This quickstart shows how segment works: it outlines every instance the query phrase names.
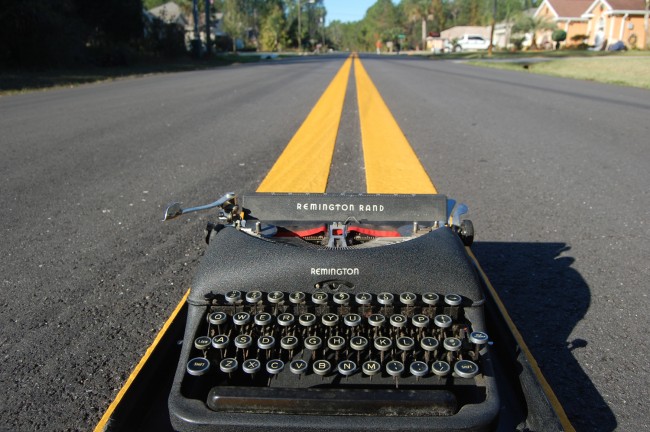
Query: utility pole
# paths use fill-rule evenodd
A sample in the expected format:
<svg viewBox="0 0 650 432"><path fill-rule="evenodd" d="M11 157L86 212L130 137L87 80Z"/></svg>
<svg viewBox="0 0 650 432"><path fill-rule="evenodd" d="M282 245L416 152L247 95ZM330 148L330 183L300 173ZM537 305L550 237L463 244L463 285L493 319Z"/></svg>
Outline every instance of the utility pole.
<svg viewBox="0 0 650 432"><path fill-rule="evenodd" d="M211 53L211 48L210 25L210 0L205 0L205 27L206 39L207 55L209 56Z"/></svg>

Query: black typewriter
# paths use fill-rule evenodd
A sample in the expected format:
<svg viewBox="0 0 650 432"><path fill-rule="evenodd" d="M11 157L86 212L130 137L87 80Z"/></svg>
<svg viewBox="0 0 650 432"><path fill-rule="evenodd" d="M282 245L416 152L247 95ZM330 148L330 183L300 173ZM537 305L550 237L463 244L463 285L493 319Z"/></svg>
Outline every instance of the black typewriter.
<svg viewBox="0 0 650 432"><path fill-rule="evenodd" d="M188 296L188 314L182 350L168 405L172 424L178 431L363 431L466 431L489 430L496 420L500 406L490 355L490 344L484 321L484 292L478 274L464 247L474 238L470 220L462 219L467 207L440 195L294 194L227 194L212 205L184 209L177 203L166 209L165 220L198 210L218 208L218 219L208 225L207 238L209 245Z"/></svg>

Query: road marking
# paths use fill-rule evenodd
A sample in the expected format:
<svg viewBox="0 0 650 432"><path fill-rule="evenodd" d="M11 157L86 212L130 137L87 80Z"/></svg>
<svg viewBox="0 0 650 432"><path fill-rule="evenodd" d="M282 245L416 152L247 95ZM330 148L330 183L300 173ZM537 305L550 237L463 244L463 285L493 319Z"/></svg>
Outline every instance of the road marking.
<svg viewBox="0 0 650 432"><path fill-rule="evenodd" d="M113 401L109 406L97 425L94 430L94 432L101 432L105 431L112 416L122 399L138 375L169 328L182 308L185 304L191 290L188 289L178 304L157 335L153 342L148 348L138 364L136 366L125 383L122 387Z"/></svg>
<svg viewBox="0 0 650 432"><path fill-rule="evenodd" d="M436 189L431 180L384 101L359 59L355 58L354 62L363 150L366 174L367 193L396 193L433 194L437 193Z"/></svg>
<svg viewBox="0 0 650 432"><path fill-rule="evenodd" d="M328 87L260 185L256 192L289 192L304 193L309 192L320 193L325 192L338 131L352 62L350 57L344 63Z"/></svg>

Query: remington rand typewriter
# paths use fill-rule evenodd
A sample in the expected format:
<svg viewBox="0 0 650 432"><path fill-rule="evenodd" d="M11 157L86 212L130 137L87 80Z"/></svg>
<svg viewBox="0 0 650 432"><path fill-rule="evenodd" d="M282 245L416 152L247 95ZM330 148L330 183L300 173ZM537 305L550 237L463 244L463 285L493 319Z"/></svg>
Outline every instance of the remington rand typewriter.
<svg viewBox="0 0 650 432"><path fill-rule="evenodd" d="M344 431L361 430L384 431L486 431L494 424L500 407L490 355L490 341L485 329L483 304L485 300L481 281L464 248L473 240L471 221L462 219L468 208L442 195L299 194L253 194L240 196L230 193L210 205L185 209L174 203L165 211L166 220L194 211L216 208L219 213L207 230L208 247L191 287L182 351L169 400L169 410L173 427L180 431Z"/></svg>

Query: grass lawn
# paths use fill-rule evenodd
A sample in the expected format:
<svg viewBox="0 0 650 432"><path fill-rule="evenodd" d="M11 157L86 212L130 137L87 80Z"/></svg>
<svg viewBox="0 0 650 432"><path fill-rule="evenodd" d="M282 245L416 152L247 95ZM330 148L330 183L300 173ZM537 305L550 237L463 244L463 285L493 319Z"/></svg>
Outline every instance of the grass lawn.
<svg viewBox="0 0 650 432"><path fill-rule="evenodd" d="M650 52L629 52L625 53L604 55L595 55L587 57L567 57L549 58L545 61L528 63L522 58L517 58L510 62L502 61L494 62L482 60L470 60L470 64L487 67L515 70L531 73L550 75L613 84L650 89Z"/></svg>

